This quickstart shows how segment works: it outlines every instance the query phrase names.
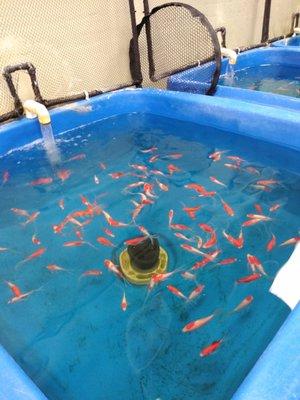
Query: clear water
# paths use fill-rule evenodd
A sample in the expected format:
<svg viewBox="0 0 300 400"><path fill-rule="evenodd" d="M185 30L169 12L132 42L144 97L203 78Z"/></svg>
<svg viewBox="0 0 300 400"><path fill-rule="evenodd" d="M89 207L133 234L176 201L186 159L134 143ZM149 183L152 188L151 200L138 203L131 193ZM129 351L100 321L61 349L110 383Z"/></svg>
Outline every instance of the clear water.
<svg viewBox="0 0 300 400"><path fill-rule="evenodd" d="M300 46L300 35L295 35L297 36L293 36L288 39L285 39L285 45L292 46Z"/></svg>
<svg viewBox="0 0 300 400"><path fill-rule="evenodd" d="M257 91L268 92L300 98L300 75L299 68L277 64L267 64L234 71L234 79L229 79L227 74L221 76L219 82L220 85L249 89Z"/></svg>
<svg viewBox="0 0 300 400"><path fill-rule="evenodd" d="M54 137L51 123L47 124L40 124L40 127L43 139L43 145L46 152L48 158L51 164L56 164L60 162L61 161L61 157L57 145L56 145Z"/></svg>
<svg viewBox="0 0 300 400"><path fill-rule="evenodd" d="M278 243L297 235L299 227L299 198L300 180L293 168L300 165L297 153L267 144L199 125L148 115L138 114L112 118L59 135L58 143L64 162L58 169L70 169L71 176L63 182L56 176L57 168L52 167L41 145L37 144L12 152L1 159L1 169L10 173L10 179L2 184L0 215L1 237L0 246L10 249L1 252L0 289L0 341L51 400L104 400L129 399L134 400L229 399L272 338L290 311L283 302L268 292L275 274L292 252L294 246L276 247L270 252L266 252L266 244L274 233ZM103 215L97 215L82 230L83 238L94 246L64 247L63 242L79 240L75 234L76 226L69 223L60 234L54 234L52 226L59 223L70 213L84 208L79 195L85 195L91 202L96 201L117 220L130 223L133 206L130 200L139 200L139 196L123 192L125 186L140 179L129 174L115 181L107 174L115 172L136 172L128 166L134 162L163 171L167 176L157 178L170 187L168 192L161 191L155 184L156 202L151 206L145 206L136 221L158 236L160 243L169 253L169 270L189 270L201 257L185 251L180 247L181 242L168 227L168 210L175 209L174 222L188 225L193 231L183 231L187 236L200 235L205 240L209 237L197 227L200 222L210 224L217 231L218 245L206 251L223 250L217 259L196 272L197 282L206 285L203 294L193 301L187 302L172 295L165 287L171 283L187 295L195 288L195 282L184 280L179 272L157 286L147 295L147 288L125 284L104 268L103 262L106 257L116 261L124 240L141 235L136 227L111 228L116 238L109 238L117 247L104 247L95 240L99 236L106 236L102 230L108 227ZM245 246L239 250L228 243L222 234L223 228L236 237L247 213L255 213L255 203L260 204L266 215L272 214L272 221L244 228ZM262 262L267 275L249 284L236 284L235 280L251 273L245 257L247 253L256 255ZM207 316L216 310L216 316L210 323L190 333L182 333L183 326L195 319ZM23 301L7 304L13 295L5 281L15 282L24 292L39 288ZM218 195L211 197L197 197L196 192L183 188L190 182L201 183L208 190L216 190ZM34 222L22 226L26 218L9 211L13 207L41 213ZM269 192L251 187L258 179L275 179L279 181ZM230 154L245 158L241 169L233 170L223 166ZM199 357L200 350L218 339L225 339L216 352L206 357ZM148 161L151 155L138 151L155 145L161 158L152 165ZM190 219L182 209L182 203L188 206L202 205L195 220ZM230 312L248 295L254 295L254 300L248 308L236 313ZM33 187L27 183L42 177L53 177L53 183ZM42 246L47 249L43 255L27 262L19 262ZM229 217L221 207L219 195L235 210L235 216ZM220 161L214 162L207 156L215 150L227 150ZM85 270L99 268L103 275L80 277ZM234 256L239 260L231 265L218 266L216 262ZM166 167L170 162L182 170L169 177ZM128 307L124 313L119 306L125 289ZM182 153L182 159L168 160L162 157L174 153ZM218 186L208 179L212 175L225 183L227 187ZM51 272L45 266L55 264L67 270ZM282 207L271 214L268 208L278 202ZM39 247L31 242L34 233L42 243ZM256 167L260 175L247 172L245 167ZM65 161L82 153L87 157L72 161ZM63 211L57 204L62 198L66 204ZM99 168L99 162L105 163L107 170ZM152 174L146 180L155 183ZM94 182L94 174L100 181L99 185Z"/></svg>

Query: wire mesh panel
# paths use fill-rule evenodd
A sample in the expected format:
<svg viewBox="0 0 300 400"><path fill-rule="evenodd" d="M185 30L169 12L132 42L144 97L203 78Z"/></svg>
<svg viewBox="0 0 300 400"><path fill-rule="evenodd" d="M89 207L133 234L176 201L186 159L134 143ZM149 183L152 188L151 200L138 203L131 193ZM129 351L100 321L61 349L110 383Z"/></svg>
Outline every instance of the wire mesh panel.
<svg viewBox="0 0 300 400"><path fill-rule="evenodd" d="M139 43L144 85L148 75L152 82L156 82L175 73L200 64L209 63L210 67L206 69L207 75L204 77L203 94L213 94L220 72L220 48L216 33L205 16L195 8L181 3L174 2L162 5L153 9L150 14L146 15L138 27Z"/></svg>
<svg viewBox="0 0 300 400"><path fill-rule="evenodd" d="M9 0L1 0L0 21L0 69L4 70L5 66L29 62L35 66L38 81L42 96L51 104L66 97L77 96L83 96L83 92L105 91L122 86L127 86L133 84L133 79L130 73L129 65L128 44L132 36L132 27L130 15L130 5L128 0L119 1L113 0L109 1L79 0L68 1L54 0L43 1L37 0L24 0L14 3ZM21 99L33 97L30 81L25 70L12 73L13 82ZM14 108L14 103L2 74L0 80L0 117Z"/></svg>

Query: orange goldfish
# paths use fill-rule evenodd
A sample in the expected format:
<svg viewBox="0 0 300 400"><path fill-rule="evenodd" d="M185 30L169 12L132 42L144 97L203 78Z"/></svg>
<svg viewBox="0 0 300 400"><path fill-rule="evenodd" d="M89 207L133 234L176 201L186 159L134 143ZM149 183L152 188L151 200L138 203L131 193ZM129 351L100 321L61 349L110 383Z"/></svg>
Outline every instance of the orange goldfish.
<svg viewBox="0 0 300 400"><path fill-rule="evenodd" d="M221 198L221 202L225 211L228 215L232 217L233 216L235 215L234 210L222 199Z"/></svg>
<svg viewBox="0 0 300 400"><path fill-rule="evenodd" d="M44 178L39 178L31 182L30 183L31 186L45 185L50 184L53 182L53 178L49 177L42 177Z"/></svg>
<svg viewBox="0 0 300 400"><path fill-rule="evenodd" d="M246 296L238 305L237 305L233 311L234 312L240 311L242 309L248 306L253 301L254 297L251 295Z"/></svg>
<svg viewBox="0 0 300 400"><path fill-rule="evenodd" d="M300 237L295 237L291 238L280 244L280 246L292 245L296 244L300 241Z"/></svg>
<svg viewBox="0 0 300 400"><path fill-rule="evenodd" d="M25 210L17 208L11 208L11 211L20 216L30 217L29 216L30 214Z"/></svg>
<svg viewBox="0 0 300 400"><path fill-rule="evenodd" d="M47 268L47 269L52 272L61 271L65 271L67 270L55 264L51 264L45 267Z"/></svg>
<svg viewBox="0 0 300 400"><path fill-rule="evenodd" d="M182 332L190 332L196 329L198 329L202 327L208 323L208 322L214 318L215 314L212 314L208 316L200 319L198 319L188 323L188 324L183 327Z"/></svg>
<svg viewBox="0 0 300 400"><path fill-rule="evenodd" d="M123 276L119 269L119 267L110 260L109 259L105 259L104 262L105 267L110 271L117 275L118 276L122 279L123 279Z"/></svg>

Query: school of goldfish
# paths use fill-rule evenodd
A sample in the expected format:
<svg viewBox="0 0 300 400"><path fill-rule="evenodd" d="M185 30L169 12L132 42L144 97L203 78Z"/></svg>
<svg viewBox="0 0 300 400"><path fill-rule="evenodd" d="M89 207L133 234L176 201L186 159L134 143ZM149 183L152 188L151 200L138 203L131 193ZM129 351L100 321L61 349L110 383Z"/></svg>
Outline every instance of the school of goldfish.
<svg viewBox="0 0 300 400"><path fill-rule="evenodd" d="M226 199L228 186L221 176L210 176L208 181L216 187L212 190L207 188L208 182L190 182L184 185L184 197L187 204L182 204L182 214L189 218L190 224L180 223L181 213L175 212L171 202L167 215L162 215L161 220L168 228L169 235L179 241L178 251L187 252L196 257L195 262L184 268L173 269L169 266L170 271L162 274L154 274L147 288L147 297L158 285L166 281L164 289L178 301L192 302L205 292L205 285L199 282L197 273L204 268L227 266L237 263L238 258L224 253L221 244L228 243L227 249L234 248L239 250L248 248L244 235L245 230L251 230L251 226L258 224L269 224L276 216L276 212L283 205L279 203L270 204L268 208L259 204L253 204L253 212L246 214L234 233L227 228L218 231L210 224L202 220L201 213L205 206L202 202L203 198L214 199L225 218L233 218L236 214L236 210ZM88 246L99 251L101 247L114 248L120 245L117 240L118 229L135 228L137 234L122 242L122 246L137 245L154 234L146 227L139 223L140 216L151 209L163 196L167 196L174 176L183 172L181 167L175 163L183 157L182 153L160 154L157 146L138 150L144 159L142 164L129 164L127 171L116 171L106 174L107 165L100 161L98 165L99 172L93 176L93 182L100 187L104 175L121 185L121 194L128 197L132 206L130 214L124 217L124 221L116 220L110 211L94 200L83 194L78 199L82 205L76 210L69 212L67 202L64 198L59 199L57 206L57 222L51 226L53 235L64 235L66 227L73 227L74 236L64 241L63 247L69 248L81 246ZM245 165L246 161L238 156L229 154L228 150L217 150L207 155L211 163L223 163L224 167L233 170L240 170L254 177L252 187L257 191L270 192L281 182L273 178L262 178L258 169ZM251 306L255 299L251 292L251 282L268 277L268 272L260 259L250 251L245 258L245 274L236 278L234 285L249 285L249 294L227 314L237 313ZM32 187L51 185L57 178L62 184L73 177L72 162L83 162L87 156L84 152L65 160L71 168L58 170L55 176L41 177L27 183ZM120 267L114 259L104 258L103 263L104 269L96 268L85 270L78 279L100 279L105 270L114 275L117 280L125 281ZM27 299L41 289L35 288L23 292L22 285L6 279L5 283L11 295L7 303L12 304ZM37 246L35 251L25 255L15 267L21 274L22 266L37 258L42 258L47 251L47 246L41 242L37 231L31 239L33 245ZM19 208L10 208L12 212L24 228L44 217L41 210L30 211ZM278 243L275 234L271 232L263 244L265 253L269 253L279 246L294 246L300 241L300 236L288 237L284 242ZM210 314L188 322L182 328L182 333L188 333L200 329L216 317L222 310L216 310ZM94 218L98 218L103 226L94 244L85 239L85 233ZM206 357L216 352L226 339L221 337L200 350L199 357ZM181 288L172 284L172 277L176 275L193 283L194 287L190 293L184 293ZM70 272L63 265L51 264L44 267L52 274ZM128 308L125 286L120 302L120 308L124 313ZM6 185L12 176L8 170L2 173L2 186ZM11 251L8 247L0 247L0 253ZM126 184L122 185L122 180L126 177ZM128 178L133 182L127 183Z"/></svg>

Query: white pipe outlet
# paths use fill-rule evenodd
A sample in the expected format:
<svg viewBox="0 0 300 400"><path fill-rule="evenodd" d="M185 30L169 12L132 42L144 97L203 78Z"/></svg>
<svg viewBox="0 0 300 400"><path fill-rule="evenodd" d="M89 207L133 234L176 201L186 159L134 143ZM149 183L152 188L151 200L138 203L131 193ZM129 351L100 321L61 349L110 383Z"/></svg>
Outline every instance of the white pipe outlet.
<svg viewBox="0 0 300 400"><path fill-rule="evenodd" d="M28 100L24 101L23 106L25 113L26 118L35 118L37 117L40 123L40 124L44 125L50 123L51 121L49 112L46 107L42 104L34 100Z"/></svg>
<svg viewBox="0 0 300 400"><path fill-rule="evenodd" d="M295 35L300 34L300 27L295 27L294 30L294 34L297 34Z"/></svg>
<svg viewBox="0 0 300 400"><path fill-rule="evenodd" d="M237 55L235 51L231 49L221 47L221 54L223 57L227 57L229 60L229 64L233 64L232 65L236 64L237 59Z"/></svg>

